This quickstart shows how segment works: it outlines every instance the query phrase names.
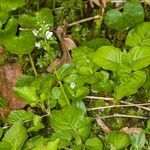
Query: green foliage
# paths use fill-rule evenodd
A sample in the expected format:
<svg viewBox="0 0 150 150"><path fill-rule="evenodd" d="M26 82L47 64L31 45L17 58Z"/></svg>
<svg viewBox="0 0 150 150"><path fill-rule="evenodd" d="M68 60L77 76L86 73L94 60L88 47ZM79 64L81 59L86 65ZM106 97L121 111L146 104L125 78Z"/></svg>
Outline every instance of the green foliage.
<svg viewBox="0 0 150 150"><path fill-rule="evenodd" d="M7 142L11 144L11 149L16 150L21 149L23 145L24 144L26 139L27 139L27 132L25 127L24 127L22 122L20 121L16 121L18 122L15 122L11 128L7 131L2 140L2 142Z"/></svg>
<svg viewBox="0 0 150 150"><path fill-rule="evenodd" d="M0 144L0 149L3 150L10 150L12 147L10 143L5 141L1 141Z"/></svg>
<svg viewBox="0 0 150 150"><path fill-rule="evenodd" d="M100 139L96 137L92 138L90 138L86 140L85 145L87 149L92 150L103 150L103 145Z"/></svg>
<svg viewBox="0 0 150 150"><path fill-rule="evenodd" d="M18 78L14 87L14 91L17 96L25 101L26 103L31 104L35 104L35 105L46 100L49 96L49 91L52 87L53 84L55 80L53 75L46 75L42 77L36 78L37 77L27 76L25 75Z"/></svg>
<svg viewBox="0 0 150 150"><path fill-rule="evenodd" d="M73 106L67 106L69 107L65 107L61 110L54 110L52 113L51 124L54 129L56 133L61 131L68 132L71 136L77 140L77 143L81 143L81 140L85 140L88 137L91 124L91 118L85 117L84 113L79 109Z"/></svg>
<svg viewBox="0 0 150 150"><path fill-rule="evenodd" d="M121 51L119 49L112 46L104 46L100 48L95 52L95 54L93 56L93 61L98 65L104 69L109 70L115 71L118 70L121 64L122 59L122 55L123 55Z"/></svg>
<svg viewBox="0 0 150 150"><path fill-rule="evenodd" d="M42 136L37 136L33 138L25 144L24 149L27 150L32 150L30 149L35 150L42 150L40 149L45 150L51 150L49 149L53 150L57 150L59 141L59 139L53 140L55 141L50 141L50 139L41 137Z"/></svg>
<svg viewBox="0 0 150 150"><path fill-rule="evenodd" d="M107 46L111 45L110 41L108 39L98 38L96 39L92 39L94 40L87 41L82 44L84 46L86 46L92 49L96 49L95 50L98 48L99 48L103 46Z"/></svg>
<svg viewBox="0 0 150 150"><path fill-rule="evenodd" d="M139 1L140 0L130 0L126 2L123 8L123 12L113 9L109 10L106 12L104 20L106 25L110 28L114 29L118 31L123 31L128 29L144 21L144 10L142 6Z"/></svg>
<svg viewBox="0 0 150 150"><path fill-rule="evenodd" d="M54 23L54 19L53 17L52 10L48 8L42 8L41 10L35 13L35 16L33 16L25 14L19 16L19 24L20 24L22 28L29 28L37 30L40 28L42 28L42 27L47 25L48 27L52 27Z"/></svg>
<svg viewBox="0 0 150 150"><path fill-rule="evenodd" d="M146 22L142 23L138 25L134 28L130 30L127 36L126 41L126 45L130 47L139 46L150 46L150 22Z"/></svg>
<svg viewBox="0 0 150 150"><path fill-rule="evenodd" d="M139 150L143 149L145 144L146 144L146 139L144 134L135 134L131 136L131 144L132 142L131 150Z"/></svg>
<svg viewBox="0 0 150 150"><path fill-rule="evenodd" d="M25 0L10 0L4 1L6 0L0 0L0 29L5 22L6 22L9 17L9 12L17 9L18 8L23 7L25 4Z"/></svg>
<svg viewBox="0 0 150 150"><path fill-rule="evenodd" d="M107 139L108 143L116 149L118 150L127 148L130 144L131 142L130 143L130 139L129 135L123 132L117 131L112 131L107 135Z"/></svg>
<svg viewBox="0 0 150 150"><path fill-rule="evenodd" d="M11 18L5 28L6 29L0 29L0 45L1 43L4 47L5 45L6 50L10 52L11 53L21 55L26 54L31 52L35 46L35 40L36 40L34 36L31 31L20 32L19 35L20 36L16 36L17 29L18 23L17 19L13 18Z"/></svg>
<svg viewBox="0 0 150 150"><path fill-rule="evenodd" d="M13 110L13 112L12 110L7 118L8 123L11 124L12 124L18 121L23 121L21 122L27 121L32 119L34 115L32 112L28 112L24 110Z"/></svg>

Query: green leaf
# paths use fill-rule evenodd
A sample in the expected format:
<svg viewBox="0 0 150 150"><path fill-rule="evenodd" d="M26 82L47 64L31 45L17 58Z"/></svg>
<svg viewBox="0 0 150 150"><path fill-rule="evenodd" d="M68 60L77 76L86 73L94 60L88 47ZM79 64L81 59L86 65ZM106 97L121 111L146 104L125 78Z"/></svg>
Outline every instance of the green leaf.
<svg viewBox="0 0 150 150"><path fill-rule="evenodd" d="M9 142L11 145L13 150L16 150L21 149L24 144L24 143L27 138L27 132L25 127L24 127L22 122L20 121L16 122L15 122L12 127L8 130L7 130L6 134L5 134L3 139L1 140L4 142Z"/></svg>
<svg viewBox="0 0 150 150"><path fill-rule="evenodd" d="M33 118L33 126L31 126L28 130L28 132L34 132L32 131L36 132L41 129L45 127L44 126L42 122L42 117L37 115L36 114Z"/></svg>
<svg viewBox="0 0 150 150"><path fill-rule="evenodd" d="M70 133L66 131L64 135L64 131L62 130L60 131L59 131L55 133L52 134L51 139L52 140L60 139L58 147L60 148L58 149L62 149L65 148L65 147L70 145L70 140L71 142L72 137Z"/></svg>
<svg viewBox="0 0 150 150"><path fill-rule="evenodd" d="M83 46L87 46L88 48L95 49L95 51L98 47L99 48L103 46L107 46L111 45L110 41L107 39L102 38L98 38L96 39L92 39L94 40L87 41L82 44Z"/></svg>
<svg viewBox="0 0 150 150"><path fill-rule="evenodd" d="M1 44L6 47L4 48L11 53L15 54L24 55L22 54L27 54L31 52L35 46L35 43L36 39L32 32L30 31L20 31L19 35L18 36L16 35L18 23L17 19L13 18L11 19L10 19L8 23L5 28L5 29L2 30L1 28L0 33L0 44Z"/></svg>
<svg viewBox="0 0 150 150"><path fill-rule="evenodd" d="M51 123L52 127L54 128L55 132L60 131L64 131L70 132L73 137L79 137L86 138L89 133L87 129L85 130L84 130L86 126L90 127L91 125L91 119L86 117L85 118L84 112L83 112L79 109L78 109L73 106L69 106L65 107L61 110L55 110L52 112Z"/></svg>
<svg viewBox="0 0 150 150"><path fill-rule="evenodd" d="M41 137L43 136L37 135L39 136L35 136L26 142L23 148L25 150L30 150L37 147L41 145L43 146L44 144L48 143L49 139L47 138Z"/></svg>
<svg viewBox="0 0 150 150"><path fill-rule="evenodd" d="M22 31L19 36L14 36L7 39L4 44L6 48L6 50L10 52L11 53L20 55L29 54L34 49L35 45L36 38L35 37L31 31Z"/></svg>
<svg viewBox="0 0 150 150"><path fill-rule="evenodd" d="M2 25L5 23L9 16L8 12L3 10L0 10L0 28L2 28Z"/></svg>
<svg viewBox="0 0 150 150"><path fill-rule="evenodd" d="M123 8L123 13L120 11L114 9L108 10L105 14L105 15L104 19L105 23L109 28L114 29L118 31L123 31L140 23L144 21L144 10L142 6L139 1L140 0L130 0L126 2Z"/></svg>
<svg viewBox="0 0 150 150"><path fill-rule="evenodd" d="M10 143L5 141L1 141L0 144L0 150L11 150L12 148L11 144Z"/></svg>
<svg viewBox="0 0 150 150"><path fill-rule="evenodd" d="M133 48L132 48L127 55L128 55L129 59L129 62L131 66L131 69L135 71L136 70L138 70L148 66L150 63L150 47L146 46L143 46L139 47L141 46L137 46Z"/></svg>
<svg viewBox="0 0 150 150"><path fill-rule="evenodd" d="M66 76L67 76L69 72L70 75L70 70L71 72L73 68L71 67L74 67L70 64L66 64L62 65L58 70L58 73L60 77L60 81L61 80Z"/></svg>
<svg viewBox="0 0 150 150"><path fill-rule="evenodd" d="M84 66L85 67L87 66L88 67L92 70L96 70L97 68L97 67L93 61L92 59L92 55L94 51L94 50L89 48L85 46L83 47L78 47L74 49L73 49L72 53L73 61L77 69L78 69Z"/></svg>
<svg viewBox="0 0 150 150"><path fill-rule="evenodd" d="M132 148L138 150L142 150L143 149L146 142L145 134L133 134L131 137Z"/></svg>
<svg viewBox="0 0 150 150"><path fill-rule="evenodd" d="M56 141L50 141L47 145L47 149L45 150L51 150L49 149L53 150L57 150L58 149L58 145L60 140L58 139L54 140ZM39 150L41 150L40 148Z"/></svg>
<svg viewBox="0 0 150 150"><path fill-rule="evenodd" d="M121 50L112 46L104 46L100 48L94 53L93 58L93 60L98 66L104 68L102 69L110 70L114 71L118 69L122 62L122 52L120 51Z"/></svg>
<svg viewBox="0 0 150 150"><path fill-rule="evenodd" d="M21 27L23 28L36 29L37 27L37 18L33 16L25 14L24 14L20 16L19 17L18 21Z"/></svg>
<svg viewBox="0 0 150 150"><path fill-rule="evenodd" d="M19 17L19 24L20 24L22 28L26 28L39 29L41 26L42 24L43 26L50 25L48 26L52 27L54 23L54 18L52 12L52 10L48 8L43 8L35 14L35 16L28 15L24 14L20 16Z"/></svg>
<svg viewBox="0 0 150 150"><path fill-rule="evenodd" d="M123 132L117 131L111 131L107 136L107 142L117 149L118 149L118 150L127 148L130 143L130 139L129 135Z"/></svg>
<svg viewBox="0 0 150 150"><path fill-rule="evenodd" d="M92 138L90 138L86 140L85 145L87 149L92 150L103 150L103 145L100 139L96 137Z"/></svg>
<svg viewBox="0 0 150 150"><path fill-rule="evenodd" d="M14 123L18 121L23 121L21 122L27 121L32 119L34 115L32 112L28 112L24 110L14 110L10 112L7 118L8 123L10 124Z"/></svg>
<svg viewBox="0 0 150 150"><path fill-rule="evenodd" d="M52 10L48 8L44 7L46 8L39 9L41 10L36 13L37 21L42 22L44 21L45 23L43 24L48 24L51 28L53 26L54 22L54 18L52 12Z"/></svg>
<svg viewBox="0 0 150 150"><path fill-rule="evenodd" d="M126 38L126 45L130 47L139 46L150 46L150 22L145 22L143 23L142 23L138 25L134 28L130 30Z"/></svg>
<svg viewBox="0 0 150 150"><path fill-rule="evenodd" d="M4 0L0 0L0 8L3 10L12 11L10 10L15 10L20 7L23 7L25 4L25 0L6 0L8 1Z"/></svg>
<svg viewBox="0 0 150 150"><path fill-rule="evenodd" d="M123 82L122 80L122 83L115 88L115 96L116 100L119 100L124 97L127 96L131 95L137 92L138 88L140 88L144 83L146 79L146 76L144 72L142 71L136 71L136 72L129 74L128 78L125 78Z"/></svg>
<svg viewBox="0 0 150 150"><path fill-rule="evenodd" d="M32 83L35 79L36 78L29 76L24 76L26 75L19 77L17 80L15 85L13 89L15 93L19 98L23 99L26 103L30 104L33 103L37 103L39 101L39 97L38 97L36 92L37 90L37 88L36 87L31 85Z"/></svg>
<svg viewBox="0 0 150 150"><path fill-rule="evenodd" d="M0 29L0 44L3 45L5 44L10 37L12 37L16 34L16 30L17 30L18 23L17 19L13 18L9 19L9 20L5 28L6 29Z"/></svg>

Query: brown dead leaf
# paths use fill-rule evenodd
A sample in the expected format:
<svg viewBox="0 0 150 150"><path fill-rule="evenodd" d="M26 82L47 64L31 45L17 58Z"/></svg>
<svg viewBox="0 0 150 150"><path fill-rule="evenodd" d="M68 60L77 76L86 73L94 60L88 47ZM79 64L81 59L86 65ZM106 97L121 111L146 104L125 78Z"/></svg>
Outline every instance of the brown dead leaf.
<svg viewBox="0 0 150 150"><path fill-rule="evenodd" d="M129 127L124 127L119 131L122 131L129 134L141 134L141 130L143 129L135 127L127 128Z"/></svg>
<svg viewBox="0 0 150 150"><path fill-rule="evenodd" d="M18 63L15 63L11 64L7 64L0 68L0 95L4 98L8 100L8 108L13 109L20 109L24 108L26 104L21 100L16 97L13 92L13 87L15 83L17 78L21 75L22 75L22 73L20 65ZM2 110L4 109L1 109L1 114L3 114Z"/></svg>
<svg viewBox="0 0 150 150"><path fill-rule="evenodd" d="M67 50L69 51L76 47L76 45L74 41L70 38L63 38L63 42L66 49Z"/></svg>
<svg viewBox="0 0 150 150"><path fill-rule="evenodd" d="M65 63L72 63L72 60L70 54L68 50L68 48L70 49L71 45L72 45L73 48L73 42L72 40L72 44L70 44L70 48L69 46L67 47L66 43L64 42L64 38L65 38L63 34L65 33L66 28L64 27L58 27L56 31L53 31L56 35L58 39L60 42L62 50L62 54L63 53L61 58L56 58L54 62L55 67L58 68L64 64ZM53 72L53 70L51 66L48 66L47 71L51 73Z"/></svg>

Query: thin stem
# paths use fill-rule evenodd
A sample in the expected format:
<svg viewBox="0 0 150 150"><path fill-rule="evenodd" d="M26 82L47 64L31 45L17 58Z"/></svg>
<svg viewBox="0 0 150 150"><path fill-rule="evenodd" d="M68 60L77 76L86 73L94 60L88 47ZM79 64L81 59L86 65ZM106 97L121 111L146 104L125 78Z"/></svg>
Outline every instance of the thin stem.
<svg viewBox="0 0 150 150"><path fill-rule="evenodd" d="M138 116L130 115L118 114L114 114L112 115L100 117L98 118L102 119L113 118L118 117L127 118L131 118L144 119L150 119L148 117Z"/></svg>
<svg viewBox="0 0 150 150"><path fill-rule="evenodd" d="M70 102L65 92L62 82L61 83L60 78L56 68L53 62L52 63L52 67L54 70L54 72L56 76L61 89L64 96L67 104L70 105Z"/></svg>
<svg viewBox="0 0 150 150"><path fill-rule="evenodd" d="M89 108L87 109L88 111L97 110L109 108L113 108L122 107L131 107L144 106L149 106L150 104L150 103L145 103L143 104L136 104L122 105L114 105L101 107Z"/></svg>
<svg viewBox="0 0 150 150"><path fill-rule="evenodd" d="M39 12L40 6L40 0L37 0L37 9Z"/></svg>
<svg viewBox="0 0 150 150"><path fill-rule="evenodd" d="M89 99L102 100L110 101L115 100L113 98L101 97L91 96L87 96L84 98Z"/></svg>
<svg viewBox="0 0 150 150"><path fill-rule="evenodd" d="M89 99L100 100L109 101L113 102L114 98L104 97L91 96L87 96L84 98ZM142 106L136 105L135 103L136 106L135 107L149 111L150 111L150 108ZM119 101L123 104L125 104L132 105L133 103L123 101Z"/></svg>
<svg viewBox="0 0 150 150"><path fill-rule="evenodd" d="M38 75L35 67L34 62L32 58L31 54L28 54L30 61L31 64L35 75L37 78Z"/></svg>
<svg viewBox="0 0 150 150"><path fill-rule="evenodd" d="M56 1L57 0L53 0L53 7L52 5L53 9L55 9Z"/></svg>
<svg viewBox="0 0 150 150"><path fill-rule="evenodd" d="M65 98L67 104L70 105L70 102L66 94L62 83L60 79L60 77L54 63L53 58L50 58L51 65L54 71L54 73L56 76L59 84L62 92ZM44 38L45 41L48 45L48 42L46 38ZM50 47L49 49L46 51L50 51Z"/></svg>

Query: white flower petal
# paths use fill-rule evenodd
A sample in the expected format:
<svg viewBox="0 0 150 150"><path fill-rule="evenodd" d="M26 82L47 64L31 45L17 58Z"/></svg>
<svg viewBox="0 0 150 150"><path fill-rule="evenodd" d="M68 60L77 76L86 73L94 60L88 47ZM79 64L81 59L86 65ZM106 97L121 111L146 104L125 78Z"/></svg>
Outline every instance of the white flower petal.
<svg viewBox="0 0 150 150"><path fill-rule="evenodd" d="M76 86L76 85L73 81L70 85L70 86L73 90Z"/></svg>
<svg viewBox="0 0 150 150"><path fill-rule="evenodd" d="M53 33L54 32L46 31L46 37L48 40L52 37Z"/></svg>
<svg viewBox="0 0 150 150"><path fill-rule="evenodd" d="M35 42L35 46L38 48L42 47L41 46L39 42Z"/></svg>
<svg viewBox="0 0 150 150"><path fill-rule="evenodd" d="M34 30L31 32L36 36L37 36L37 32L38 31Z"/></svg>

